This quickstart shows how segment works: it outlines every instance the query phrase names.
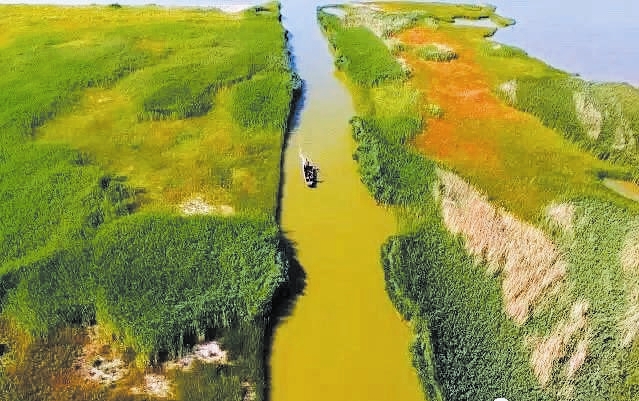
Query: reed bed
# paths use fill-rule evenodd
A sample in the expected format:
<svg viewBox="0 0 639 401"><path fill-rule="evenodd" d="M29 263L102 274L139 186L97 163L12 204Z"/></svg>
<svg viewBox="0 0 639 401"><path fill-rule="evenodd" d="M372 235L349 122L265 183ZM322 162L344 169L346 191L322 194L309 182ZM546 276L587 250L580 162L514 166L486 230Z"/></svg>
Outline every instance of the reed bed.
<svg viewBox="0 0 639 401"><path fill-rule="evenodd" d="M421 58L428 61L446 62L454 60L458 57L457 53L451 48L442 44L435 43L428 45L419 47L415 50L417 55Z"/></svg>
<svg viewBox="0 0 639 401"><path fill-rule="evenodd" d="M0 173L4 178L0 183L0 321L8 320L15 329L0 368L0 393L12 399L74 399L129 400L137 397L117 387L91 391L69 365L77 351L66 332L81 333L84 327L98 323L116 346L126 351L132 366L142 369L188 350L198 338L214 337L232 352L233 368L203 374L215 391L199 385L207 395L214 391L225 397L243 394L243 381L251 381L258 399L264 397L264 337L276 290L288 280L286 258L274 214L279 178L279 164L286 123L300 81L291 73L278 4L266 4L232 16L214 10L107 7L0 6L0 25L9 27L10 40L2 43L2 63L11 66L0 78L0 103L8 105L0 111ZM203 192L202 199L232 203L235 216L179 216L178 204ZM178 389L192 388L198 377L185 374ZM180 390L185 399L197 399L194 392ZM42 14L52 17L43 26Z"/></svg>
<svg viewBox="0 0 639 401"><path fill-rule="evenodd" d="M553 203L547 207L546 212L546 216L548 217L552 224L558 227L567 232L571 232L574 227L574 223L576 208L574 204L568 203Z"/></svg>
<svg viewBox="0 0 639 401"><path fill-rule="evenodd" d="M639 91L627 85L604 83L590 83L577 78L564 76L560 77L527 78L518 80L515 98L507 92L501 91L512 104L519 109L531 113L540 118L544 124L559 131L568 139L578 144L584 149L595 154L600 159L607 160L627 166L633 166L638 159L636 134L639 130Z"/></svg>
<svg viewBox="0 0 639 401"><path fill-rule="evenodd" d="M317 14L319 23L336 53L336 59L335 63L338 69L342 70L357 84L370 87L389 81L406 79L406 73L384 44L376 36L372 31L362 26L349 27L338 17L323 11L319 9Z"/></svg>
<svg viewBox="0 0 639 401"><path fill-rule="evenodd" d="M585 338L588 327L586 314L589 306L587 301L577 301L573 306L569 317L558 325L548 337L537 340L532 353L531 360L534 372L537 378L543 386L547 385L550 379L554 366L572 349L571 345L576 343L575 338L581 338L576 346L574 346L574 352L566 364L567 377L573 376L585 360L588 347L588 340Z"/></svg>
<svg viewBox="0 0 639 401"><path fill-rule="evenodd" d="M560 284L566 273L566 264L557 248L541 230L521 222L510 214L491 205L482 195L461 179L452 173L439 170L438 175L441 181L441 196L442 214L445 224L453 234L463 234L468 251L473 255L487 262L491 274L502 273L504 278L502 288L506 313L520 325L525 323L536 302L555 285Z"/></svg>
<svg viewBox="0 0 639 401"><path fill-rule="evenodd" d="M436 164L422 156L411 147L411 140L423 126L422 96L404 81L396 80L372 87L357 84L353 85L360 114L350 121L357 146L354 156L358 162L362 180L379 203L399 206L398 213L405 211L407 221L401 223L411 227L402 234L388 239L381 252L388 294L400 312L411 321L417 337L411 348L414 365L418 371L428 399L453 399L464 400L493 398L497 392L506 391L523 399L546 399L536 382L517 325L504 314L499 280L485 274L484 270L475 266L475 261L466 251L459 240L451 235L442 224L441 214L432 192L437 179ZM507 376L500 373L507 370L512 373ZM381 40L372 35L369 40Z"/></svg>
<svg viewBox="0 0 639 401"><path fill-rule="evenodd" d="M381 38L389 38L395 33L416 25L427 17L424 13L417 12L405 13L394 13L382 12L373 8L362 5L362 6L351 8L347 14L346 25L355 26L362 26L367 28L372 31L375 35ZM429 19L426 23L430 22L435 20Z"/></svg>

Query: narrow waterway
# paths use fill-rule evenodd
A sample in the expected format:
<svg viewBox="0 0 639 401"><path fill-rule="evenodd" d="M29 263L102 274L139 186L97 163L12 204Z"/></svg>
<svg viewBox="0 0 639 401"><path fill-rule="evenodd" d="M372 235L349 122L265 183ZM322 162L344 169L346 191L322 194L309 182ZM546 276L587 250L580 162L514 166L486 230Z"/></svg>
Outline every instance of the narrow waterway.
<svg viewBox="0 0 639 401"><path fill-rule="evenodd" d="M304 294L298 298L291 315L276 329L271 358L271 401L354 400L424 400L408 351L411 335L410 328L402 321L385 293L383 273L380 264L380 247L384 240L394 232L395 226L391 213L376 205L359 179L356 163L352 159L353 146L348 121L355 114L348 90L335 74L332 55L316 21L314 1L288 1L283 3L284 25L289 32L297 71L305 82L304 100L298 120L290 136L285 156L283 196L281 208L281 224L286 236L294 243L299 261L306 274ZM321 181L316 189L307 189L302 180L298 152L299 148L310 155L320 166Z"/></svg>

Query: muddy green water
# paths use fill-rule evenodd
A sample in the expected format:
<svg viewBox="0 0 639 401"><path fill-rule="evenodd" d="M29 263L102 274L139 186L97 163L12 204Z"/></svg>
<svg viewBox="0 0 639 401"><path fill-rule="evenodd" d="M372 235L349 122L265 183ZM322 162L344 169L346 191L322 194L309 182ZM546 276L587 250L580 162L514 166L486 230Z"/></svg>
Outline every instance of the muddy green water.
<svg viewBox="0 0 639 401"><path fill-rule="evenodd" d="M617 180L606 178L603 180L603 184L610 189L623 196L629 199L639 202L639 185L629 181Z"/></svg>
<svg viewBox="0 0 639 401"><path fill-rule="evenodd" d="M294 242L299 262L306 274L304 294L298 298L291 315L276 329L271 358L271 401L350 400L424 400L408 350L412 331L401 319L385 293L383 273L380 263L380 245L396 228L392 213L376 205L361 182L352 155L354 146L347 121L355 114L349 92L334 72L333 58L316 22L315 5L312 1L283 2L284 25L291 33L291 45L294 52L296 69L306 84L303 103L297 123L290 136L284 164L285 178L283 189L281 224L286 236ZM302 180L298 152L299 147L319 164L321 181L316 189L307 189Z"/></svg>

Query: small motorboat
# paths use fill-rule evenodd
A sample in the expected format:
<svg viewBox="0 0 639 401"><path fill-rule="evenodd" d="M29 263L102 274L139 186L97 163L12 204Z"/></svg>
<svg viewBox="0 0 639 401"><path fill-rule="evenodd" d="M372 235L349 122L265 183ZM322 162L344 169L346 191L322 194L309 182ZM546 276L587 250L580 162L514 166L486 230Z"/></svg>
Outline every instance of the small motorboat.
<svg viewBox="0 0 639 401"><path fill-rule="evenodd" d="M302 171L305 183L309 187L315 187L317 183L318 177L319 168L311 161L309 157L300 152L300 156L302 167Z"/></svg>

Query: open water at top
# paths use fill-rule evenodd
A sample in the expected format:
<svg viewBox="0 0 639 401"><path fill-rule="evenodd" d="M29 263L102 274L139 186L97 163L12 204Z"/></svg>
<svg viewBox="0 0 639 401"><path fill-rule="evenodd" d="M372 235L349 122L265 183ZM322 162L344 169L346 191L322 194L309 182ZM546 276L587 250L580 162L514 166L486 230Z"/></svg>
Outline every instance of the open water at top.
<svg viewBox="0 0 639 401"><path fill-rule="evenodd" d="M513 18L518 22L515 26L499 30L495 36L495 40L523 48L531 55L547 62L553 66L571 73L577 73L589 80L626 82L639 87L639 45L636 40L639 36L639 1L631 0L483 0L437 0L451 3L494 4L499 14ZM61 4L108 4L114 2L139 5L152 3L170 6L203 6L256 4L261 2L249 0L224 0L220 1L192 0L98 0L88 1L66 0L0 0L0 3ZM313 10L316 5L331 3L343 3L343 0L332 1L310 0L283 0L284 12L288 20L298 17L295 13L304 11L304 7ZM309 21L305 29L311 29Z"/></svg>
<svg viewBox="0 0 639 401"><path fill-rule="evenodd" d="M636 40L639 36L639 2L632 0L609 0L603 1L585 0L467 0L463 3L482 4L488 3L497 6L497 13L514 19L518 22L513 26L499 30L493 38L497 41L521 47L532 56L540 59L555 67L571 73L579 73L585 80L626 82L639 87L639 45ZM451 3L459 3L459 1L439 0Z"/></svg>

